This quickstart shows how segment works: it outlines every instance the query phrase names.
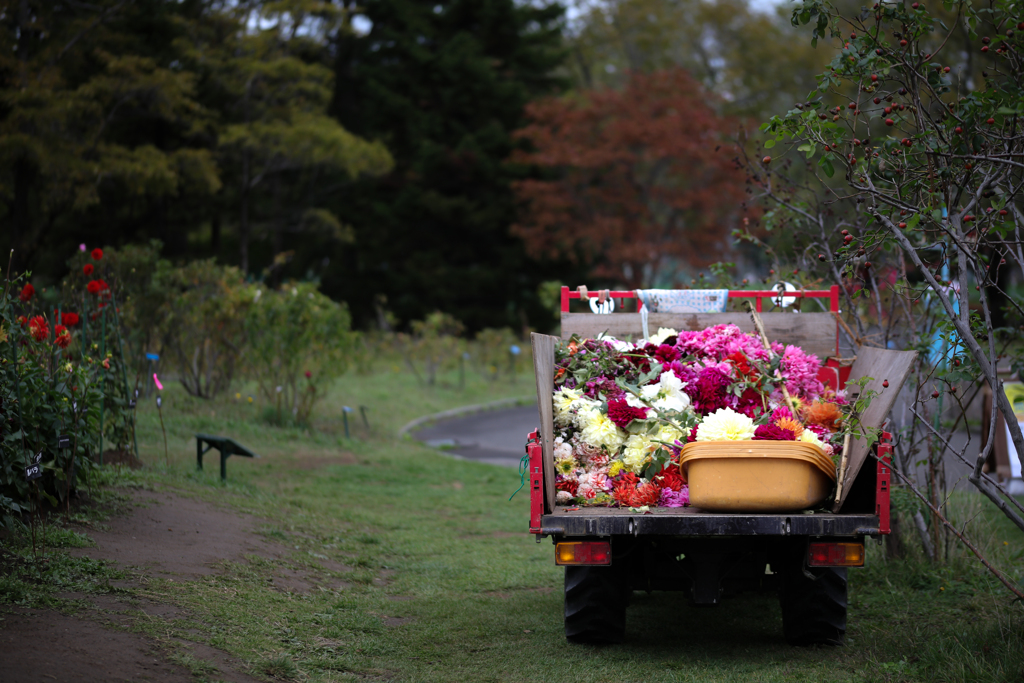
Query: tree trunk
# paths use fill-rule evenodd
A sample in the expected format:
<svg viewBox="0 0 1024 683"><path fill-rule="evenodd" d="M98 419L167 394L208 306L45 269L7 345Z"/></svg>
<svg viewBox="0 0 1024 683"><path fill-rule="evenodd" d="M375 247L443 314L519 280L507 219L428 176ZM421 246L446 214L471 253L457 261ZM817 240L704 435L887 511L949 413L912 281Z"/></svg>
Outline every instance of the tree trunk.
<svg viewBox="0 0 1024 683"><path fill-rule="evenodd" d="M221 217L219 209L214 212L211 221L211 230L210 249L215 255L219 252L221 244Z"/></svg>
<svg viewBox="0 0 1024 683"><path fill-rule="evenodd" d="M241 196L241 205L239 234L240 242L240 265L243 275L247 275L249 268L249 239L250 235L249 216L250 167L250 154L247 149L243 154L243 166Z"/></svg>
<svg viewBox="0 0 1024 683"><path fill-rule="evenodd" d="M15 160L13 167L13 194L12 219L13 233L11 237L11 248L15 250L13 260L14 270L18 271L26 266L22 252L22 242L26 241L32 230L31 223L29 196L32 184L33 169L22 156Z"/></svg>

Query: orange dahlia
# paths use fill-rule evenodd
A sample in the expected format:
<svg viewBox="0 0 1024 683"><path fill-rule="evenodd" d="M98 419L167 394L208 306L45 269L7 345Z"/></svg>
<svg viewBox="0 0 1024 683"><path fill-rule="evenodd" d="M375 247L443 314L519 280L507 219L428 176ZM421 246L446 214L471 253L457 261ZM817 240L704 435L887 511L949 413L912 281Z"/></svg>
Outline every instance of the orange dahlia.
<svg viewBox="0 0 1024 683"><path fill-rule="evenodd" d="M835 432L841 428L842 418L842 414L837 404L829 402L816 401L805 406L802 414L806 424L819 425Z"/></svg>
<svg viewBox="0 0 1024 683"><path fill-rule="evenodd" d="M780 428L789 430L793 432L795 440L799 440L805 428L796 420L791 418L780 418L773 423Z"/></svg>

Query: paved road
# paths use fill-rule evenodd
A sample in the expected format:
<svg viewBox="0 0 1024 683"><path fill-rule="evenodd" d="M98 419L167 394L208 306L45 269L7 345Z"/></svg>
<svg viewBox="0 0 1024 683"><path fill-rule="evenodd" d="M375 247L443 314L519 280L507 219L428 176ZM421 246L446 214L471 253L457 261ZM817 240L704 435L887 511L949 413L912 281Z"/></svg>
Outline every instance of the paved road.
<svg viewBox="0 0 1024 683"><path fill-rule="evenodd" d="M534 405L483 412L442 421L413 432L414 438L462 458L516 468L524 454L524 449L528 434L539 426L538 408Z"/></svg>
<svg viewBox="0 0 1024 683"><path fill-rule="evenodd" d="M536 405L530 405L513 408L501 409L445 420L415 431L413 436L429 445L440 448L458 457L513 468L517 468L522 457L527 435L540 424ZM947 452L946 461L946 474L949 487L961 490L973 490L973 486L966 480L969 468ZM952 444L960 449L966 441L966 433L953 434ZM927 480L925 467L918 467L916 474L919 483Z"/></svg>

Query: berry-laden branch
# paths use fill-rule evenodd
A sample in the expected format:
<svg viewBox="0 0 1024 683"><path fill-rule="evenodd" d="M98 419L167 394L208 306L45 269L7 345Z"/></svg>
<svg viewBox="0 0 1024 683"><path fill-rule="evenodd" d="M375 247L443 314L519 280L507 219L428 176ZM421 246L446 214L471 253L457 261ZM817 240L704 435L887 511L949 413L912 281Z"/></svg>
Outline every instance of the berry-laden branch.
<svg viewBox="0 0 1024 683"><path fill-rule="evenodd" d="M766 218L793 228L791 233L823 248L818 257L829 278L842 286L846 315L856 321L858 344L870 328L926 354L938 380L946 382L955 405L964 410L955 383L985 378L993 389L994 407L1004 416L1016 451L1024 454L1024 436L998 376L997 336L1009 334L1008 321L1024 329L1024 307L1007 292L1004 269L1015 266L1024 274L1021 197L1024 186L1024 134L1018 118L1024 113L1019 94L1024 88L1024 21L1018 22L1019 7L1009 0L980 3L962 0L932 10L919 3L881 2L851 17L822 0L803 0L793 12L793 25L812 25L812 41L829 40L836 54L820 77L817 91L783 115L773 117L761 126L766 150L778 146L782 153L747 165L754 197L771 205ZM1024 531L1023 518L1002 501L982 473L979 459L970 480ZM952 356L936 351L938 347L966 350L968 356L946 366ZM1024 367L1024 353L1017 349L1013 367ZM840 243L832 246L841 225Z"/></svg>

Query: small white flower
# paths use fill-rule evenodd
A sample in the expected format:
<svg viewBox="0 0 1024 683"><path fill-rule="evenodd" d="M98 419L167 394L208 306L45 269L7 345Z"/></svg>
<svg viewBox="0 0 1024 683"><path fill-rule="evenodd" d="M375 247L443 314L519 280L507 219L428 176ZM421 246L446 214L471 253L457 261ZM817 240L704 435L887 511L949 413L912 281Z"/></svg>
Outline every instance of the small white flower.
<svg viewBox="0 0 1024 683"><path fill-rule="evenodd" d="M652 335L649 340L651 344L660 345L668 338L672 336L676 336L679 334L676 330L669 328L659 328L656 334Z"/></svg>
<svg viewBox="0 0 1024 683"><path fill-rule="evenodd" d="M684 383L671 371L666 371L661 374L659 382L641 387L641 396L654 407L661 410L683 411L691 404L689 396L683 392Z"/></svg>

